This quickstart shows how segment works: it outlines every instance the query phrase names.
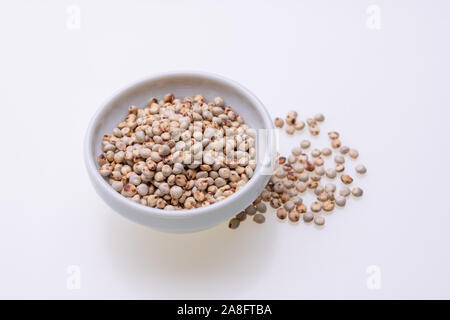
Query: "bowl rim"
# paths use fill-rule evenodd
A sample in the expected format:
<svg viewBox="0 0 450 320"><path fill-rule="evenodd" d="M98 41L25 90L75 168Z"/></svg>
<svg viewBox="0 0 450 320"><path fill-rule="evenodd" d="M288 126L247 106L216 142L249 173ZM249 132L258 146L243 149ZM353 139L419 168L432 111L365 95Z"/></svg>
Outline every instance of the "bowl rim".
<svg viewBox="0 0 450 320"><path fill-rule="evenodd" d="M227 206L233 201L244 194L261 181L269 179L269 176L265 177L261 172L262 161L260 162L255 170L255 175L239 190L230 196L213 204L204 207L185 210L166 210L142 205L131 200L125 197L113 189L108 183L105 178L98 173L95 157L92 157L91 150L94 133L94 129L99 121L104 109L126 93L147 82L153 81L170 77L198 77L212 80L220 82L237 90L249 99L263 117L264 129L274 130L274 126L268 111L261 101L251 92L239 83L223 76L213 73L201 71L169 71L148 76L140 79L116 91L105 101L97 109L91 119L87 128L83 145L85 165L91 180L95 183L97 187L101 187L108 195L125 206L139 211L144 214L164 218L174 218L196 216L208 214L212 211L222 209ZM270 157L274 147L274 143L269 138L268 145L265 151L265 157Z"/></svg>

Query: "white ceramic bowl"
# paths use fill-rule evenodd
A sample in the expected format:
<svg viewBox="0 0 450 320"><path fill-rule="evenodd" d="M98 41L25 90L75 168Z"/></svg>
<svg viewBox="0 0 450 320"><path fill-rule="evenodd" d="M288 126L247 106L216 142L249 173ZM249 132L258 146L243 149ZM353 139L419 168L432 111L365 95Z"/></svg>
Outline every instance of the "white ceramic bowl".
<svg viewBox="0 0 450 320"><path fill-rule="evenodd" d="M129 105L135 105L142 108L150 97L162 98L166 93L173 92L178 99L200 93L210 102L215 96L221 96L227 105L232 106L244 119L249 126L256 129L273 129L271 118L264 106L253 94L236 82L217 75L201 72L172 72L153 76L133 84L117 93L98 110L93 117L87 130L84 147L85 162L90 179L97 192L110 207L125 217L139 223L162 231L180 233L197 231L211 227L228 219L248 206L260 194L270 177L263 169L269 165L271 156L274 152L274 142L269 138L265 144L264 159L259 159L253 176L239 191L223 200L205 207L188 210L169 211L153 208L136 203L116 192L98 172L97 156L101 153L101 142L103 134L112 132L113 128L127 115Z"/></svg>

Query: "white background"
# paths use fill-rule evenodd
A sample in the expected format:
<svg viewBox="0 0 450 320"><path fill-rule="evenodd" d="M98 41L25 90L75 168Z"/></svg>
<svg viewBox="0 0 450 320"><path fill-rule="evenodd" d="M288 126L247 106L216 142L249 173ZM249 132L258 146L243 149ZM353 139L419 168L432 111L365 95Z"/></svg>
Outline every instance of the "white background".
<svg viewBox="0 0 450 320"><path fill-rule="evenodd" d="M2 114L0 208L0 298L283 298L287 299L320 298L450 298L449 163L450 6L447 1L141 1L30 1L3 1L0 10L0 88ZM339 130L344 143L360 150L360 159L369 169L367 176L357 181L365 190L364 197L327 216L325 228L277 221L272 211L267 213L267 222L261 226L247 220L238 230L230 231L225 223L207 231L186 235L163 234L127 221L104 204L90 185L83 165L82 144L87 124L96 109L116 90L148 75L171 70L200 70L214 72L236 80L254 92L266 105L272 116L283 116L289 109L297 109L302 119L322 111L327 118L322 131ZM70 291L66 286L69 265L80 266L82 288ZM381 8L381 30L367 28L367 9L372 3ZM72 30L67 9L72 4L81 9L81 28ZM381 287L377 290L369 289L367 267L378 266ZM303 138L298 135L289 138L282 148L286 152ZM327 140L323 137L313 143L322 148Z"/></svg>

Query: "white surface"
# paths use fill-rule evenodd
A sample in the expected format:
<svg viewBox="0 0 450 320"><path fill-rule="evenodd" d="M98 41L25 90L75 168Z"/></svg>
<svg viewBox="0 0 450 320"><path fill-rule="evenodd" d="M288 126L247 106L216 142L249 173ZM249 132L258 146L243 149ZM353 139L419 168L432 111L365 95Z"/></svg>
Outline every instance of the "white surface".
<svg viewBox="0 0 450 320"><path fill-rule="evenodd" d="M73 1L15 1L3 5L0 14L1 57L0 78L2 113L1 165L2 169L0 241L0 298L450 298L450 215L448 201L450 170L448 163L450 82L449 45L450 34L449 5L446 1L326 1L215 1L165 2L125 1ZM320 110L328 117L323 130L338 129L346 144L357 147L369 171L362 183L367 194L359 201L351 201L346 209L332 213L322 230L302 223L296 226L276 221L270 212L264 226L247 221L236 231L229 231L225 224L205 232L189 235L162 234L134 224L114 213L99 199L88 181L82 158L82 141L88 121L98 106L117 89L145 75L175 69L195 69L215 72L238 81L255 93L268 107L274 117L295 107L304 118ZM377 31L366 28L366 9L370 3L381 7L381 29ZM66 6L77 3L81 10L81 29L66 29ZM66 288L68 265L78 265L81 269L81 288L73 291ZM366 268L371 265L380 266L381 289L368 290Z"/></svg>

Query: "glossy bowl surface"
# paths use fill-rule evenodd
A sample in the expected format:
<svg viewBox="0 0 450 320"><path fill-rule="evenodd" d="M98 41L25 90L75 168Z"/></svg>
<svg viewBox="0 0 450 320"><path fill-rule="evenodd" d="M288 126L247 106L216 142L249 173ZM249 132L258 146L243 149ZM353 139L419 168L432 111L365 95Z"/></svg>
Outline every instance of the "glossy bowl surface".
<svg viewBox="0 0 450 320"><path fill-rule="evenodd" d="M136 203L116 192L98 172L99 166L96 159L101 152L101 142L103 134L112 132L113 128L127 116L129 105L135 105L142 108L151 97L161 98L167 93L172 91L177 99L201 93L208 102L217 96L221 96L227 105L229 105L241 115L249 126L256 129L268 129L267 132L273 132L273 125L269 114L264 106L252 93L236 82L214 74L199 72L173 72L153 76L135 83L113 95L95 114L90 123L85 137L84 150L85 163L89 177L95 189L102 199L113 209L125 217L134 221L162 231L180 233L199 231L213 226L225 221L245 208L260 194L270 177L270 173L267 169L274 154L274 144L270 134L257 144L257 148L264 148L263 152L259 149L257 164L253 177L239 191L225 199L209 206L188 210L169 211L153 208Z"/></svg>

